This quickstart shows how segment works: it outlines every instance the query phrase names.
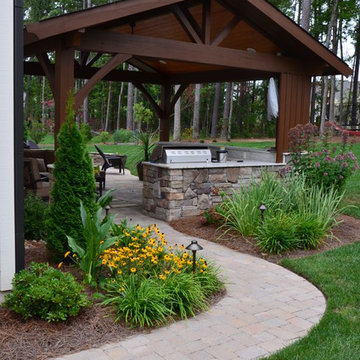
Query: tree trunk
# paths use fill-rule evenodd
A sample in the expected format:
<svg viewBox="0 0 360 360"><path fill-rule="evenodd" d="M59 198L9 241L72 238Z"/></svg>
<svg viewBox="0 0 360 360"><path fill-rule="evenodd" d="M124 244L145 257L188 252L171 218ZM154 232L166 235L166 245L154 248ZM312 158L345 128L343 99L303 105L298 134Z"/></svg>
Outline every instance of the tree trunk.
<svg viewBox="0 0 360 360"><path fill-rule="evenodd" d="M244 100L244 96L246 89L246 82L241 82L240 84L238 102L237 119L237 124L239 128L239 133L242 134L243 130L243 111L242 109Z"/></svg>
<svg viewBox="0 0 360 360"><path fill-rule="evenodd" d="M215 93L214 100L212 117L211 134L211 138L214 139L217 137L217 126L219 109L220 99L221 87L221 83L216 83L215 88Z"/></svg>
<svg viewBox="0 0 360 360"><path fill-rule="evenodd" d="M358 98L357 100L358 94L358 83L360 56L360 16L358 22L357 37L355 51L355 66L353 80L353 87L352 104L351 121L351 125L352 129L356 130L357 118L357 106Z"/></svg>
<svg viewBox="0 0 360 360"><path fill-rule="evenodd" d="M330 121L334 122L335 118L335 96L336 86L335 77L334 74L331 78L330 98L329 105L329 121ZM332 50L336 55L337 53L338 42L337 31L337 22L335 22L333 28L333 35Z"/></svg>
<svg viewBox="0 0 360 360"><path fill-rule="evenodd" d="M227 82L226 85L226 90L224 108L223 115L223 119L220 137L223 139L226 139L227 137L227 129L228 125L230 108L231 94L232 84L231 82Z"/></svg>
<svg viewBox="0 0 360 360"><path fill-rule="evenodd" d="M116 130L119 130L120 126L120 125L121 107L123 91L124 87L124 82L121 83L121 85L118 100L117 117L116 126Z"/></svg>
<svg viewBox="0 0 360 360"><path fill-rule="evenodd" d="M344 91L344 77L345 76L341 75L340 86L340 95L339 114L339 124L342 125L343 125L343 109L344 101L343 103ZM339 25L339 38L340 52L340 56L342 60L343 58L343 47L342 28L342 20L341 18Z"/></svg>
<svg viewBox="0 0 360 360"><path fill-rule="evenodd" d="M230 140L231 138L231 127L232 123L233 105L233 91L234 93L233 83L231 83L230 100L230 104L228 120L227 135L227 139Z"/></svg>
<svg viewBox="0 0 360 360"><path fill-rule="evenodd" d="M134 88L132 83L128 83L127 96L127 112L126 127L128 130L132 130L133 128L133 105L134 99L133 88ZM130 71L132 70L132 66L130 64L128 70Z"/></svg>
<svg viewBox="0 0 360 360"><path fill-rule="evenodd" d="M326 75L324 78L324 88L322 100L321 122L320 125L320 135L322 135L324 131L324 127L326 116L327 97L328 95L328 78ZM329 48L331 37L331 33L336 20L337 12L338 0L334 0L330 21L328 25L328 30L326 39L325 44L326 47Z"/></svg>
<svg viewBox="0 0 360 360"><path fill-rule="evenodd" d="M315 124L315 111L316 93L316 76L312 77L311 98L310 115L310 122L313 124Z"/></svg>
<svg viewBox="0 0 360 360"><path fill-rule="evenodd" d="M309 31L310 20L311 8L311 0L302 0L302 14L301 18L300 25L304 30Z"/></svg>
<svg viewBox="0 0 360 360"><path fill-rule="evenodd" d="M42 93L41 97L42 111L41 121L43 126L45 125L45 82L45 76L43 76L42 79Z"/></svg>
<svg viewBox="0 0 360 360"><path fill-rule="evenodd" d="M200 98L201 88L201 84L196 84L195 87L195 95L194 104L193 123L193 139L199 139L200 135L200 103L201 99Z"/></svg>
<svg viewBox="0 0 360 360"><path fill-rule="evenodd" d="M111 81L109 81L108 88L107 106L106 114L105 123L104 131L108 131L109 121L110 116L111 100L112 94L111 89L111 85L112 85Z"/></svg>
<svg viewBox="0 0 360 360"><path fill-rule="evenodd" d="M173 137L174 141L180 141L181 135L181 96L175 104L174 111L174 130ZM175 85L174 88L175 94L176 94L180 87L180 85Z"/></svg>

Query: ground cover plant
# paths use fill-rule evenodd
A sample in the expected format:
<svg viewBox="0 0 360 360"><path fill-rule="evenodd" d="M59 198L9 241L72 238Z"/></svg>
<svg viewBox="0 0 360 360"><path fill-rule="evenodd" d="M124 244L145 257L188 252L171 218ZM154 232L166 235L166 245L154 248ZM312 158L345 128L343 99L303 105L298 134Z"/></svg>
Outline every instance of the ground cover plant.
<svg viewBox="0 0 360 360"><path fill-rule="evenodd" d="M223 195L223 202L214 209L218 215L222 216L224 223L220 227L226 231L234 230L245 236L256 236L257 244L265 253L279 253L290 249L299 248L308 249L317 247L327 235L341 211L339 207L343 195L332 188L330 190L320 187L308 185L304 176L293 176L281 179L265 173L259 183L253 182L241 188L231 196ZM259 207L263 203L267 206L262 217Z"/></svg>
<svg viewBox="0 0 360 360"><path fill-rule="evenodd" d="M360 345L358 340L360 336L360 315L359 310L360 296L359 292L360 280L360 242L338 248L327 252L304 258L296 259L282 259L281 264L309 280L323 291L327 299L327 306L325 314L318 325L311 330L307 336L290 346L267 358L271 360L289 359L304 360L317 360L360 359Z"/></svg>

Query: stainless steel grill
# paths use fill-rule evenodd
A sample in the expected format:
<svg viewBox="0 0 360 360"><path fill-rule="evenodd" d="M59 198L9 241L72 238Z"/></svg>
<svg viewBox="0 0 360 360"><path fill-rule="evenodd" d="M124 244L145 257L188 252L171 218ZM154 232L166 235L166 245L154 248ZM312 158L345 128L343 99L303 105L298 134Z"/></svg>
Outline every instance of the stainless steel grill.
<svg viewBox="0 0 360 360"><path fill-rule="evenodd" d="M164 159L166 164L173 163L202 163L206 162L207 163L211 162L211 153L209 149L164 149L165 156Z"/></svg>

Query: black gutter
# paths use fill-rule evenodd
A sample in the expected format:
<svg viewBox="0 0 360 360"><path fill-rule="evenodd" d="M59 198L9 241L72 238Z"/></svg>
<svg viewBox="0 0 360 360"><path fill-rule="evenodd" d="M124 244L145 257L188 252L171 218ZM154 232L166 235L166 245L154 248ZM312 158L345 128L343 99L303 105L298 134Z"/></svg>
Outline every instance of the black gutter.
<svg viewBox="0 0 360 360"><path fill-rule="evenodd" d="M23 114L23 0L14 0L14 164L15 216L15 259L16 273L24 268L25 262L24 235L24 198L23 175L23 129L24 125Z"/></svg>

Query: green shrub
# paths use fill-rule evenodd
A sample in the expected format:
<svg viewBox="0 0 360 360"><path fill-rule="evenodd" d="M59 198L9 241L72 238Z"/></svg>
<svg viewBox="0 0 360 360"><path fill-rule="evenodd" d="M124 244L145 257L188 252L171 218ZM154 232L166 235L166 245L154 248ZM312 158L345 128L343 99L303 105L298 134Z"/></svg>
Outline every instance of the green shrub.
<svg viewBox="0 0 360 360"><path fill-rule="evenodd" d="M38 197L30 193L25 196L24 201L24 233L25 239L32 240L37 240L45 238L44 224L45 214L48 207L48 204Z"/></svg>
<svg viewBox="0 0 360 360"><path fill-rule="evenodd" d="M295 238L295 225L292 217L281 212L279 212L273 217L271 216L265 217L264 223L258 228L257 235L257 244L261 250L267 253L274 254L279 254L284 251L290 250L296 246L297 242Z"/></svg>
<svg viewBox="0 0 360 360"><path fill-rule="evenodd" d="M121 128L115 132L113 136L115 144L116 143L126 143L130 142L134 140L134 134L132 131L125 129Z"/></svg>
<svg viewBox="0 0 360 360"><path fill-rule="evenodd" d="M89 124L87 124L81 123L80 128L80 132L82 135L86 143L90 141L92 138L93 137L91 132L91 128L90 128Z"/></svg>
<svg viewBox="0 0 360 360"><path fill-rule="evenodd" d="M51 268L48 264L31 262L29 269L23 270L14 276L13 283L13 292L6 296L4 305L19 314L25 319L32 317L38 317L49 322L54 321L66 320L69 316L76 316L83 307L88 306L87 297L83 288L70 273L63 273L59 270Z"/></svg>
<svg viewBox="0 0 360 360"><path fill-rule="evenodd" d="M106 143L110 141L111 141L112 137L111 138L111 134L108 133L110 132L105 131L101 131L99 134L99 139L102 143Z"/></svg>
<svg viewBox="0 0 360 360"><path fill-rule="evenodd" d="M39 144L45 137L47 133L46 129L40 121L32 121L30 125L29 133L32 140L37 144Z"/></svg>
<svg viewBox="0 0 360 360"><path fill-rule="evenodd" d="M74 122L73 95L70 94L67 107L67 118L60 131L58 137L58 148L56 152L56 159L54 171L54 182L51 193L52 200L50 206L46 222L47 244L48 249L52 252L55 260L60 261L69 249L67 239L67 235L75 239L78 243L84 247L86 242L84 237L80 215L80 199L83 203L85 208L92 214L96 212L95 193L95 181L92 162L85 146L83 138Z"/></svg>
<svg viewBox="0 0 360 360"><path fill-rule="evenodd" d="M346 179L359 170L357 159L351 151L351 146L348 141L348 134L344 133L343 138L342 145L340 146L330 142L330 130L331 124L327 123L327 128L323 136L318 136L318 128L313 124L299 125L289 131L289 142L292 155L292 172L304 174L308 184L313 185L321 186L327 189L334 187L339 190L344 186Z"/></svg>

